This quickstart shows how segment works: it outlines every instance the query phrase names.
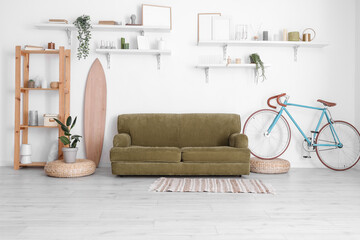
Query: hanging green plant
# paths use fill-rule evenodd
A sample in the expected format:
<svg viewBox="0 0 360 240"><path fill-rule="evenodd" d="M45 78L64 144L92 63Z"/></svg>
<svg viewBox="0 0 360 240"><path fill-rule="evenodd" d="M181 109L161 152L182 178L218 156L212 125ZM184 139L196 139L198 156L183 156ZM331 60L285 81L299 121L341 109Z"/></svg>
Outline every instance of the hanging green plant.
<svg viewBox="0 0 360 240"><path fill-rule="evenodd" d="M257 81L258 83L259 78L262 78L262 83L266 78L265 73L265 69L264 64L261 59L259 55L256 53L254 53L250 55L250 62L254 64L256 64L255 75ZM261 76L259 72L259 71L261 68Z"/></svg>
<svg viewBox="0 0 360 240"><path fill-rule="evenodd" d="M87 15L83 15L79 17L74 22L75 27L78 29L78 34L77 38L79 41L78 51L77 56L80 61L81 58L85 59L88 57L89 53L89 45L91 37L91 33L90 29L92 28L90 18L91 17Z"/></svg>

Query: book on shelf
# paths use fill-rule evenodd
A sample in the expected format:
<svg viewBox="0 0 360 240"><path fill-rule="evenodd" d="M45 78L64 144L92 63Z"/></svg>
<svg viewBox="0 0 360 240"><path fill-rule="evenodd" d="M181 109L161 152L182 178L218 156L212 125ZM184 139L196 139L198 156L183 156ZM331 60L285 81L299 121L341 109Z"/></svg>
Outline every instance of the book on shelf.
<svg viewBox="0 0 360 240"><path fill-rule="evenodd" d="M34 51L44 50L44 48L40 46L26 45L25 44L24 50L36 50Z"/></svg>
<svg viewBox="0 0 360 240"><path fill-rule="evenodd" d="M49 19L49 23L64 24L68 24L68 21L65 19Z"/></svg>
<svg viewBox="0 0 360 240"><path fill-rule="evenodd" d="M116 25L119 24L115 21L109 21L111 20L107 21L102 20L98 22L100 23L98 24L103 25Z"/></svg>

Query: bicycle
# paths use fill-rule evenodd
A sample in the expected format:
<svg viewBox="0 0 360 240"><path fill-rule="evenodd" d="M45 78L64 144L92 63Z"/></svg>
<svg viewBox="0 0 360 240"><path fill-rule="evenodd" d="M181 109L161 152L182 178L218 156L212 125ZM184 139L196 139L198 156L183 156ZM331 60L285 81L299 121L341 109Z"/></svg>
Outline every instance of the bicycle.
<svg viewBox="0 0 360 240"><path fill-rule="evenodd" d="M342 171L350 169L359 161L360 151L360 135L357 129L349 123L344 121L334 121L328 108L336 105L336 103L328 102L320 99L316 101L323 103L323 107L315 107L296 104L288 102L289 97L284 93L269 98L267 101L269 107L276 109L276 106L270 104L274 98L281 107L279 111L268 109L263 109L255 112L247 119L244 126L243 133L248 136L249 142L249 149L254 156L261 159L269 160L274 159L282 155L287 149L290 143L291 137L291 131L288 123L282 114L285 112L304 138L304 147L306 151L316 152L319 159L325 166L333 170ZM319 120L314 131L311 131L310 137L307 137L304 132L300 127L287 109L288 106L292 106L317 110L322 112ZM320 128L325 115L327 123ZM284 102L280 99L284 97Z"/></svg>

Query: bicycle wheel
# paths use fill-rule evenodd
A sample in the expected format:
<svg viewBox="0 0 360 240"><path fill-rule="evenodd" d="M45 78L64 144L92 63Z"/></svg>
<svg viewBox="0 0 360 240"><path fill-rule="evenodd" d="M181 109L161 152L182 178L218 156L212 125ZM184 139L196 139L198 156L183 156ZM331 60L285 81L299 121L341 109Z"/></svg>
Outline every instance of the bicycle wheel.
<svg viewBox="0 0 360 240"><path fill-rule="evenodd" d="M281 116L269 135L266 136L265 132L266 132L278 113L278 112L271 110L267 109L263 109L256 112L251 115L247 120L244 126L244 134L248 136L249 148L252 154L256 157L262 159L268 160L276 158L283 154L286 150L289 145L291 137L291 133L289 125L285 118Z"/></svg>
<svg viewBox="0 0 360 240"><path fill-rule="evenodd" d="M338 137L343 145L343 148L336 147L316 146L316 152L318 157L323 164L327 167L333 170L339 171L343 171L349 169L355 165L359 161L360 153L360 135L356 128L350 124L346 122L342 121L334 121L333 126ZM329 122L320 130L317 136L316 141L317 144L335 144L334 138L331 130Z"/></svg>

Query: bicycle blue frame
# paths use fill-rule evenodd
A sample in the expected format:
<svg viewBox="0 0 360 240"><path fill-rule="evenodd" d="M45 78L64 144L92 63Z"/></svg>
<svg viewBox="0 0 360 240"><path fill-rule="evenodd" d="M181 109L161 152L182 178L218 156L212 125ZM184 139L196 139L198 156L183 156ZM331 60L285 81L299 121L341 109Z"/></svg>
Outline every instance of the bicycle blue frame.
<svg viewBox="0 0 360 240"><path fill-rule="evenodd" d="M331 132L333 136L335 144L320 144L314 143L314 145L311 141L305 134L295 120L290 113L286 108L287 107L282 106L280 110L270 126L267 131L267 134L270 134L272 130L276 124L283 113L284 112L285 112L294 124L304 138L307 142L309 146L315 146L313 147L319 146L338 147L342 147L343 145L340 140L334 128L331 120L327 112L327 108L321 108L315 107L296 104L292 103L288 103L286 98L283 104L287 106L292 106L311 109L322 111L322 113L319 120L315 130L313 134L313 140L315 140L319 130L322 121L324 116L326 117L328 124L329 122Z"/></svg>

